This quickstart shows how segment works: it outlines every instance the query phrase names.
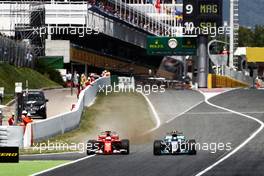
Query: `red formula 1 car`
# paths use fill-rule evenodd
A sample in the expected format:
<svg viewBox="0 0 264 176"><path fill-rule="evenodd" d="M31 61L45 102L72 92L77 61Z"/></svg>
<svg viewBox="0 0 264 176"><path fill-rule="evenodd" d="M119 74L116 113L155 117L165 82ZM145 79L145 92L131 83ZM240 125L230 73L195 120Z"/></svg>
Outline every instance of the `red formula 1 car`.
<svg viewBox="0 0 264 176"><path fill-rule="evenodd" d="M129 154L129 140L126 139L120 140L118 134L114 132L108 131L104 131L106 132L103 132L99 135L97 140L89 140L87 144L87 155L98 154Z"/></svg>

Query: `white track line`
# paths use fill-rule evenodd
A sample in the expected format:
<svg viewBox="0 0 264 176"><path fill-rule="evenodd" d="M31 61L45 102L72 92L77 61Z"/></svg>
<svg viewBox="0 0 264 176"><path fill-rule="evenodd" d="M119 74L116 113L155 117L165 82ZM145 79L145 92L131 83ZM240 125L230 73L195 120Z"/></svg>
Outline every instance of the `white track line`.
<svg viewBox="0 0 264 176"><path fill-rule="evenodd" d="M194 176L200 176L204 174L219 164L227 159L233 155L242 148L249 142L259 133L263 130L264 126L264 123L258 119L248 115L243 114L239 112L234 111L230 109L225 108L211 103L206 99L205 101L207 104L220 109L231 112L232 113L242 116L255 121L260 124L260 127L248 138L242 143L229 153L219 160L205 169L201 171L197 174Z"/></svg>
<svg viewBox="0 0 264 176"><path fill-rule="evenodd" d="M62 167L72 164L76 163L81 161L95 156L96 155L91 155L89 156L88 156L81 158L77 160L72 161L67 163L62 164L48 169L37 173L32 174L31 176L35 176L48 172Z"/></svg>
<svg viewBox="0 0 264 176"><path fill-rule="evenodd" d="M19 155L19 156L23 157L27 157L42 156L54 155L58 155L73 154L79 154L84 153L82 151L78 152L78 151L74 152L64 152L58 153L60 152L56 153L43 153L29 154Z"/></svg>
<svg viewBox="0 0 264 176"><path fill-rule="evenodd" d="M149 99L144 93L140 92L142 95L146 100L147 101L150 108L154 116L156 122L156 126L153 128L144 133L145 134L152 132L159 128L161 124L160 117L159 118L158 114L155 109L153 105Z"/></svg>
<svg viewBox="0 0 264 176"><path fill-rule="evenodd" d="M166 121L166 123L169 123L175 119L181 116L186 113L192 109L196 107L204 102L204 100L200 101L192 106L186 110L182 112L176 116Z"/></svg>
<svg viewBox="0 0 264 176"><path fill-rule="evenodd" d="M221 114L234 114L230 112L193 112L195 113L190 112L188 113L187 111L186 115L206 115ZM244 111L239 113L246 114L264 114L264 112L262 111L254 112L256 111L250 111L246 112L248 111Z"/></svg>

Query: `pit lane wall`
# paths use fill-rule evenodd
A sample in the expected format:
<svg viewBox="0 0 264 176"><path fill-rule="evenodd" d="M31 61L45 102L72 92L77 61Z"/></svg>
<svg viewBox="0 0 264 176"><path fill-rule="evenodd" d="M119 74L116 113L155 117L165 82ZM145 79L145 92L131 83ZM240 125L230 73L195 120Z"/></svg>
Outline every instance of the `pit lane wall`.
<svg viewBox="0 0 264 176"><path fill-rule="evenodd" d="M213 74L208 74L208 83L207 87L210 88L231 88L246 87L250 87L250 84L247 82L245 82L239 81L228 76L225 76Z"/></svg>
<svg viewBox="0 0 264 176"><path fill-rule="evenodd" d="M72 111L63 113L39 122L34 122L31 124L32 130L32 134L28 133L24 136L24 140L29 142L23 146L25 147L29 147L32 143L32 142L36 142L42 140L44 140L59 134L62 134L73 129L77 128L79 125L84 108L92 104L94 101L99 90L105 85L109 85L111 84L110 77L105 77L107 78L100 78L95 81L92 85L87 87L80 93L78 101L75 106L75 107ZM29 139L32 137L32 140Z"/></svg>

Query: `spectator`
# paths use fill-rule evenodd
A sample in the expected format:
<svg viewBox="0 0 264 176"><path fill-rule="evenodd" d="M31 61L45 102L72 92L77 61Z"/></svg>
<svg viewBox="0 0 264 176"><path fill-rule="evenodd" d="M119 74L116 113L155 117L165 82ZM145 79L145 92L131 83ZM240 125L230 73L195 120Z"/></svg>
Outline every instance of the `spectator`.
<svg viewBox="0 0 264 176"><path fill-rule="evenodd" d="M3 115L1 109L0 112L0 126L2 126Z"/></svg>
<svg viewBox="0 0 264 176"><path fill-rule="evenodd" d="M86 76L83 74L81 76L81 80L80 85L81 83L81 89L83 90L85 88L85 84L87 80Z"/></svg>
<svg viewBox="0 0 264 176"><path fill-rule="evenodd" d="M29 123L33 122L33 121L30 116L27 112L27 111L24 110L22 113L22 118L23 126L25 126Z"/></svg>
<svg viewBox="0 0 264 176"><path fill-rule="evenodd" d="M0 106L2 104L3 100L3 96L0 92Z"/></svg>
<svg viewBox="0 0 264 176"><path fill-rule="evenodd" d="M74 72L73 81L74 87L77 87L79 84L79 75L76 71Z"/></svg>
<svg viewBox="0 0 264 176"><path fill-rule="evenodd" d="M105 70L104 70L101 75L103 77L107 77L111 75L111 73L109 71Z"/></svg>
<svg viewBox="0 0 264 176"><path fill-rule="evenodd" d="M67 86L67 87L71 87L72 83L72 75L69 71L66 75L67 84L66 82Z"/></svg>
<svg viewBox="0 0 264 176"><path fill-rule="evenodd" d="M81 91L81 86L79 84L77 87L77 100L79 97L79 95Z"/></svg>
<svg viewBox="0 0 264 176"><path fill-rule="evenodd" d="M9 126L13 126L15 121L14 122L14 118L15 114L13 112L12 115L8 118L8 122Z"/></svg>
<svg viewBox="0 0 264 176"><path fill-rule="evenodd" d="M93 83L95 80L95 78L93 73L90 74L91 83Z"/></svg>
<svg viewBox="0 0 264 176"><path fill-rule="evenodd" d="M86 87L90 85L91 85L91 78L89 76L85 83L85 85Z"/></svg>

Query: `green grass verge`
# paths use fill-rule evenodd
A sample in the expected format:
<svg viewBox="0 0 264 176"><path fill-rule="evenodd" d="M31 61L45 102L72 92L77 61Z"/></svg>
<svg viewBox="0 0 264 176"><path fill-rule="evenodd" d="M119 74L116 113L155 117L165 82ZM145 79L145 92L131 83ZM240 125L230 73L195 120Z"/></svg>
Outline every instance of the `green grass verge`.
<svg viewBox="0 0 264 176"><path fill-rule="evenodd" d="M1 104L5 105L10 102L10 101L14 99L14 96L12 95L5 95L4 100L3 98L3 103Z"/></svg>
<svg viewBox="0 0 264 176"><path fill-rule="evenodd" d="M26 85L26 80L28 80L28 87L31 89L37 89L47 87L55 87L60 86L60 85L50 80L47 76L43 75L36 71L28 68L18 68L14 66L7 64L0 64L0 87L4 87L5 89L6 98L4 98L4 103L6 103L12 99L14 93L15 87L15 82L22 82L23 84L24 89Z"/></svg>
<svg viewBox="0 0 264 176"><path fill-rule="evenodd" d="M18 163L1 163L0 166L0 176L26 176L42 171L59 165L70 161L56 160L58 161L47 161L49 160L43 161L36 160L34 161L21 161Z"/></svg>
<svg viewBox="0 0 264 176"><path fill-rule="evenodd" d="M41 154L50 154L57 153L72 152L80 152L77 150L72 150L68 149L62 150L63 149L59 150L60 149L56 150L57 149L43 150L41 151L37 149L28 148L30 149L19 149L19 154L22 155L26 155Z"/></svg>

